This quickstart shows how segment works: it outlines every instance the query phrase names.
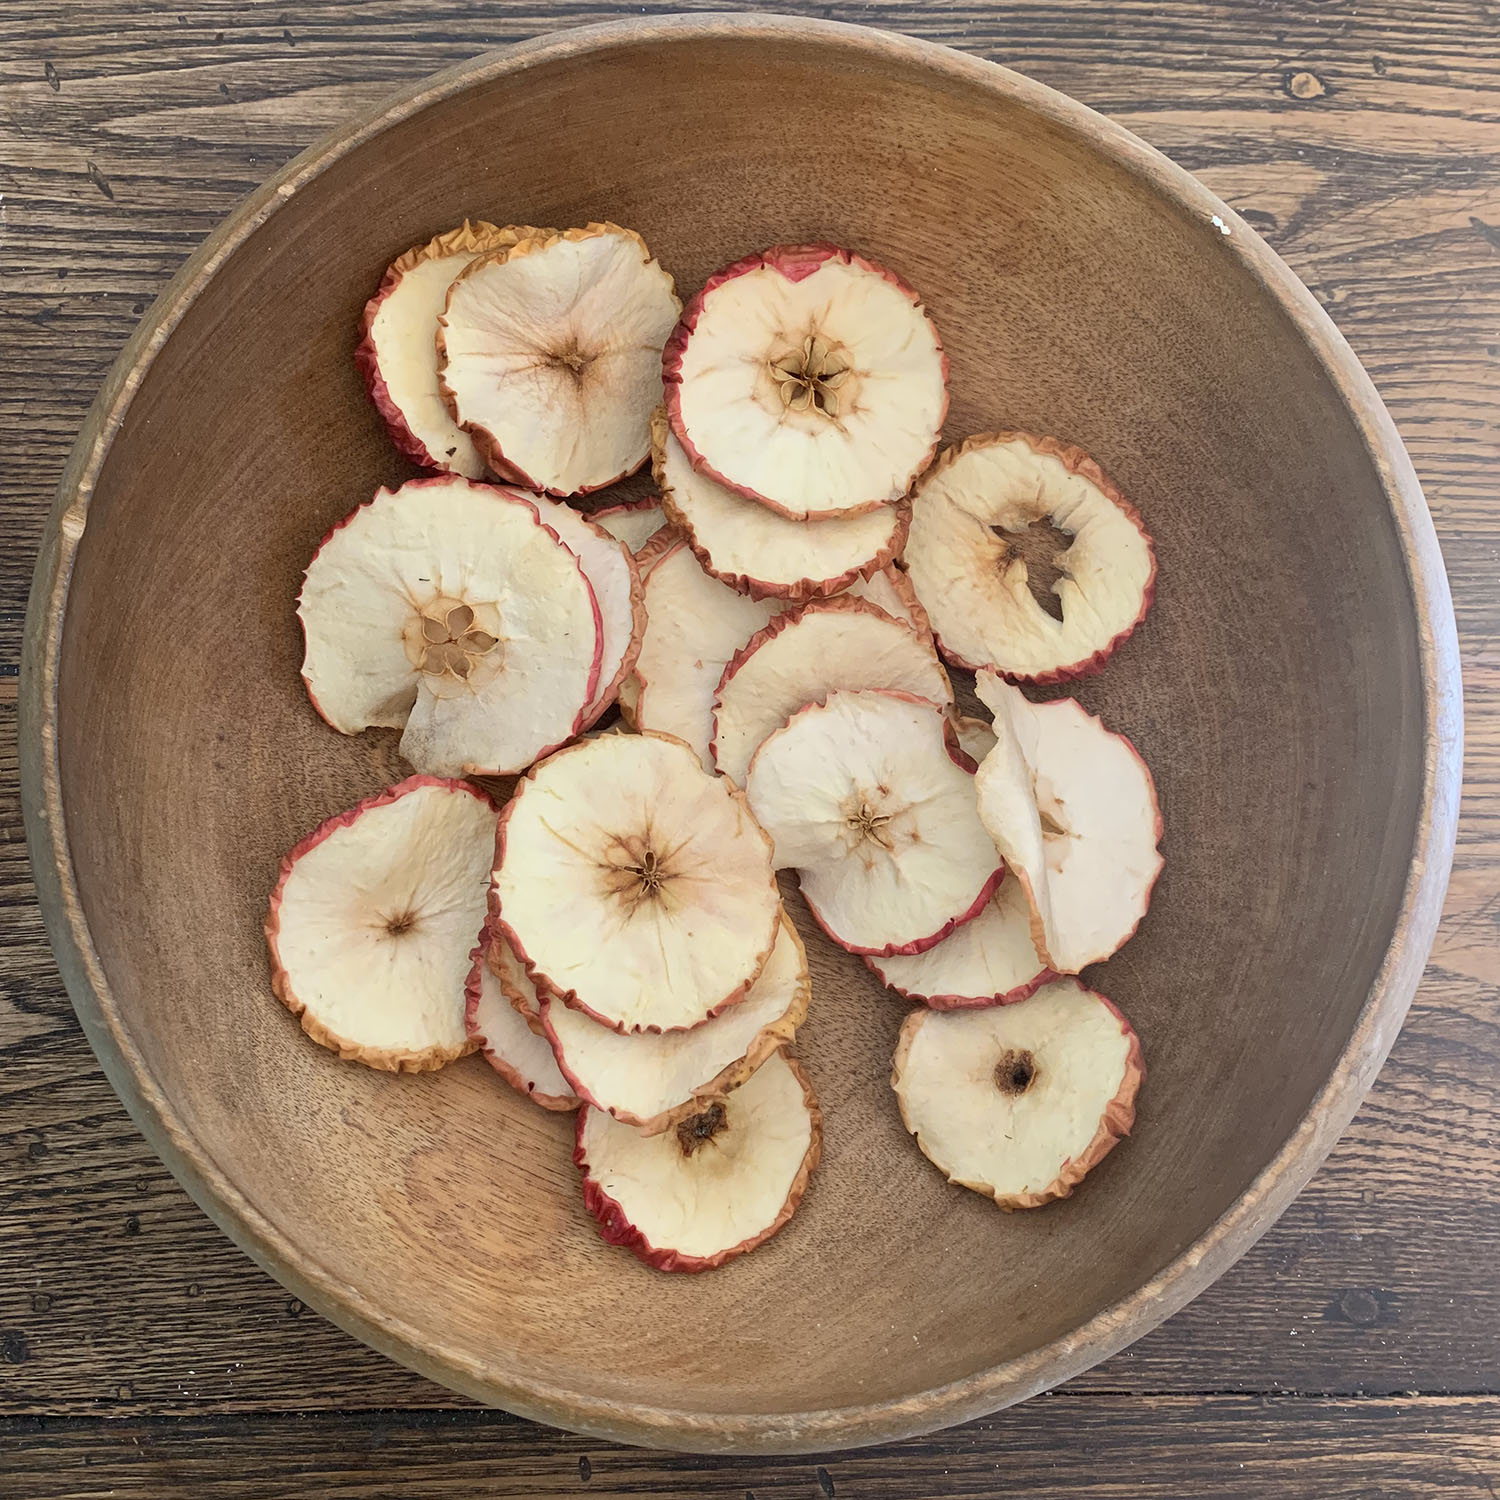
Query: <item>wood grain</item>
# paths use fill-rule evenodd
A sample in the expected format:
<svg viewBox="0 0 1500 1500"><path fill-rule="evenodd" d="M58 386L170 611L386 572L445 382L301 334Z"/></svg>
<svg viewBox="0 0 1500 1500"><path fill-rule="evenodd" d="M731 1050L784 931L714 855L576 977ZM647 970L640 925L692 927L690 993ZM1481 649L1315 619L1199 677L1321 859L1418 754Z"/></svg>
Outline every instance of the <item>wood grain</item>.
<svg viewBox="0 0 1500 1500"><path fill-rule="evenodd" d="M1299 1203L1238 1269L1164 1328L1068 1388L1069 1418L1200 1434L1204 1491L1233 1464L1234 1438L1212 1402L1163 1407L1108 1393L1500 1391L1500 1055L1500 734L1492 702L1500 670L1500 508L1493 503L1500 448L1500 25L1482 2L1075 4L997 8L959 3L778 6L905 29L995 57L1104 110L1191 168L1258 226L1325 303L1380 386L1422 476L1445 548L1463 640L1468 706L1468 787L1448 914L1425 985L1384 1075L1345 1141ZM169 274L244 192L328 127L405 81L511 39L643 7L360 3L219 3L172 9L111 0L45 6L20 0L0 11L0 968L0 1409L42 1417L451 1405L454 1399L379 1358L298 1307L236 1252L181 1194L124 1117L73 1022L32 905L15 799L14 673L33 550L68 445L112 357ZM1383 1457L1411 1434L1388 1403L1366 1403L1371 1466L1314 1486L1304 1465L1278 1470L1280 1494L1486 1493L1456 1472L1433 1470L1448 1490L1396 1489ZM996 1494L1010 1430L982 1425L925 1446L910 1461L934 1493L949 1462ZM1318 1401L1277 1403L1308 1457L1335 1451L1344 1417ZM125 1428L74 1430L75 1459L125 1452ZM1480 1433L1485 1406L1442 1402L1444 1432ZM258 1447L231 1433L214 1452L265 1456L289 1429L270 1424ZM450 1437L416 1424L406 1440L436 1465ZM674 1483L647 1458L635 1477L646 1488ZM341 1448L355 1470L368 1452L351 1438ZM526 1428L540 1451L570 1441Z"/></svg>
<svg viewBox="0 0 1500 1500"><path fill-rule="evenodd" d="M1142 1496L1212 1495L1223 1500L1306 1494L1331 1500L1494 1500L1493 1478L1500 1463L1500 1402L1493 1397L1350 1401L1230 1397L1079 1397L1056 1393L938 1437L820 1459L712 1459L647 1453L553 1433L492 1412L126 1421L107 1425L73 1419L0 1422L0 1467L29 1500L85 1500L137 1496L158 1500L283 1500L293 1494L345 1500L395 1493L408 1500L620 1500L645 1494L660 1500L968 1500L1045 1495L1050 1500L1133 1500Z"/></svg>

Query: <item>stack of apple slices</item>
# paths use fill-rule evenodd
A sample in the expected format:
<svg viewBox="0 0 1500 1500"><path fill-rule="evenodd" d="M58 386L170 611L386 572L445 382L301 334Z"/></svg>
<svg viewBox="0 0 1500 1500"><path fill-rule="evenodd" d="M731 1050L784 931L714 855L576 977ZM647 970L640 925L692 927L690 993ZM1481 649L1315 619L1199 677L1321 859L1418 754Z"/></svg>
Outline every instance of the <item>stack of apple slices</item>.
<svg viewBox="0 0 1500 1500"><path fill-rule="evenodd" d="M1156 584L1155 550L1134 507L1082 451L1026 432L971 437L933 461L948 408L948 356L916 292L875 261L829 244L773 246L716 272L685 308L641 237L610 222L562 231L470 221L395 260L365 311L356 362L397 449L430 474L381 490L328 531L311 558L298 601L308 698L339 732L394 729L416 776L326 821L284 860L266 925L275 991L314 1039L349 1059L396 1072L438 1068L476 1049L506 1083L547 1111L576 1113L573 1156L602 1236L659 1269L699 1272L756 1248L791 1219L821 1153L821 1112L791 1047L810 1007L808 957L778 894L776 871L794 871L817 929L911 1002L891 1074L904 1122L948 1178L1016 1209L1063 1197L1132 1125L1141 1046L1119 1011L1072 976L1115 953L1140 923L1159 869L1161 824L1150 774L1132 747L1069 699L1032 704L1014 683L1054 683L1097 670L1146 615ZM659 495L592 496L649 462ZM970 674L990 718L963 714L949 668ZM461 776L520 776L503 809Z"/></svg>

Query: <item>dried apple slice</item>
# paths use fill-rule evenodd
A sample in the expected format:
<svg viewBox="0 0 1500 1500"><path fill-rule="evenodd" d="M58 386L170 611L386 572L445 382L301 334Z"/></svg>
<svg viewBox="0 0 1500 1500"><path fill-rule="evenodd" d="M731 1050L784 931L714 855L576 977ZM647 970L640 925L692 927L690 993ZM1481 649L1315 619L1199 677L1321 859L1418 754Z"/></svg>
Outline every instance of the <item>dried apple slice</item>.
<svg viewBox="0 0 1500 1500"><path fill-rule="evenodd" d="M774 597L800 601L833 595L889 564L904 544L911 513L906 501L848 517L811 521L793 521L726 488L693 469L683 448L668 427L664 409L658 408L652 419L653 469L667 516L685 532L704 570L737 590L758 598Z"/></svg>
<svg viewBox="0 0 1500 1500"><path fill-rule="evenodd" d="M964 923L934 947L912 956L866 957L866 962L884 983L906 999L918 1000L935 1009L979 1007L1020 1002L1056 976L1038 958L1030 934L1030 907L1024 890L1015 880L1002 880L990 903L974 920Z"/></svg>
<svg viewBox="0 0 1500 1500"><path fill-rule="evenodd" d="M1110 956L1130 938L1144 916L1163 861L1158 850L1163 824L1150 772L1128 738L1110 731L1071 698L1033 704L990 669L977 674L976 691L993 714L997 742L976 773L979 815L1030 904L1033 942L1041 962L1061 973L1075 973Z"/></svg>
<svg viewBox="0 0 1500 1500"><path fill-rule="evenodd" d="M931 460L947 408L947 362L940 340L916 293L891 272L848 250L825 244L772 247L717 272L688 306L664 350L663 371L668 418L693 467L720 484L795 520L853 514L900 501Z"/></svg>
<svg viewBox="0 0 1500 1500"><path fill-rule="evenodd" d="M646 1264L663 1271L698 1272L718 1266L763 1244L785 1225L799 1206L821 1153L822 1116L810 1085L797 1063L778 1050L728 1098L711 1102L666 1132L650 1135L612 1118L606 1111L585 1106L578 1115L574 1160L583 1172L584 1205L597 1218L605 1242L627 1248Z"/></svg>
<svg viewBox="0 0 1500 1500"><path fill-rule="evenodd" d="M454 420L469 432L479 453L495 474L555 495L584 494L609 484L641 467L650 450L647 423L659 397L659 361L664 341L681 311L669 277L637 234L607 222L561 232L543 231L474 260L454 282L439 320L438 351L440 388Z"/></svg>
<svg viewBox="0 0 1500 1500"><path fill-rule="evenodd" d="M503 227L466 219L461 226L407 251L388 267L376 292L364 308L355 360L372 400L400 453L427 468L483 478L486 466L468 434L452 419L439 390L435 341L448 290L454 280L478 255L512 246L522 238L545 232L528 226Z"/></svg>
<svg viewBox="0 0 1500 1500"><path fill-rule="evenodd" d="M584 1101L649 1134L659 1133L738 1087L776 1050L792 1041L806 1015L810 991L805 951L793 923L783 915L778 938L764 969L742 1002L689 1031L620 1034L544 994L541 998L541 1019L563 1076Z"/></svg>
<svg viewBox="0 0 1500 1500"><path fill-rule="evenodd" d="M756 634L726 664L714 701L713 762L720 773L743 786L752 755L760 744L802 706L824 702L831 690L890 689L905 692L945 707L952 703L952 687L931 645L913 630L863 599L840 597L816 602L777 617Z"/></svg>
<svg viewBox="0 0 1500 1500"><path fill-rule="evenodd" d="M944 453L918 487L905 559L913 583L930 614L941 649L952 662L973 670L988 664L1013 680L1052 684L1096 671L1143 619L1153 598L1156 572L1154 548L1138 513L1083 450L1025 432L973 437Z"/></svg>
<svg viewBox="0 0 1500 1500"><path fill-rule="evenodd" d="M904 1122L925 1155L954 1183L990 1197L1005 1209L1028 1209L1071 1194L1078 1183L1133 1127L1136 1095L1145 1072L1139 1039L1113 1003L1070 979L1056 980L1017 1005L947 1012L918 1009L904 1023L893 1063L892 1080Z"/></svg>
<svg viewBox="0 0 1500 1500"><path fill-rule="evenodd" d="M473 1049L464 1024L464 990L474 936L485 921L487 877L495 843L495 807L486 794L466 782L416 775L326 820L283 859L265 925L274 991L314 1040L345 1058L390 1072L433 1070Z"/></svg>
<svg viewBox="0 0 1500 1500"><path fill-rule="evenodd" d="M631 549L589 518L560 502L539 496L532 498L543 521L575 555L593 591L600 616L600 662L598 683L580 728L590 728L616 702L621 684L634 668L646 624L643 581Z"/></svg>
<svg viewBox="0 0 1500 1500"><path fill-rule="evenodd" d="M752 810L774 842L777 866L796 868L813 918L836 943L856 953L883 955L921 953L985 910L1004 869L977 815L973 775L960 765L951 727L939 707L907 694L885 691L835 691L822 704L801 709L762 743L751 762L746 789Z"/></svg>
<svg viewBox="0 0 1500 1500"><path fill-rule="evenodd" d="M501 818L494 888L502 931L538 985L618 1031L663 1031L692 1027L745 997L770 956L780 924L780 898L772 871L770 841L754 820L742 796L703 769L689 746L668 736L620 734L575 743L534 768L518 787Z"/></svg>
<svg viewBox="0 0 1500 1500"><path fill-rule="evenodd" d="M524 1016L511 1004L486 954L491 940L488 931L471 955L471 966L465 990L465 1026L468 1037L481 1050L491 1067L515 1089L545 1109L561 1112L577 1109L580 1102L559 1070L547 1039L534 1033Z"/></svg>
<svg viewBox="0 0 1500 1500"><path fill-rule="evenodd" d="M674 541L649 570L644 581L647 624L636 666L639 689L633 715L638 728L673 735L689 743L705 766L712 767L713 700L725 666L737 650L779 612L779 602L752 600L703 572L686 540Z"/></svg>
<svg viewBox="0 0 1500 1500"><path fill-rule="evenodd" d="M335 729L351 734L372 726L404 728L400 752L420 771L441 775L516 773L581 729L597 690L602 647L599 609L578 559L543 522L530 498L454 476L439 476L381 491L328 532L309 564L297 606L306 641L302 675L314 707Z"/></svg>
<svg viewBox="0 0 1500 1500"><path fill-rule="evenodd" d="M660 501L649 496L638 500L596 509L587 513L587 518L627 546L638 559L642 551L667 523Z"/></svg>

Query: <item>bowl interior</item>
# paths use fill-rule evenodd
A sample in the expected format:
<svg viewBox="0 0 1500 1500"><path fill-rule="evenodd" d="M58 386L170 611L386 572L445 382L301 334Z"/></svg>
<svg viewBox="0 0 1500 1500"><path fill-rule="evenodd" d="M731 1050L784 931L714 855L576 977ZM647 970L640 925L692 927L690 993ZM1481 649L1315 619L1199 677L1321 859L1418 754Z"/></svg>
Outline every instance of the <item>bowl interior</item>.
<svg viewBox="0 0 1500 1500"><path fill-rule="evenodd" d="M1347 1043L1392 933L1419 814L1422 721L1416 624L1400 546L1375 463L1324 370L1214 226L1002 87L830 36L737 38L685 31L554 56L453 92L368 139L290 197L227 261L154 358L103 466L77 555L61 655L59 745L68 833L86 918L119 1019L195 1145L313 1274L347 1289L323 1303L375 1306L439 1374L553 1415L599 1424L608 1403L659 1408L688 1423L730 1413L793 1423L800 1412L898 1402L1049 1345L1139 1287L1209 1228L1283 1145ZM260 924L280 854L320 819L403 772L390 734L343 739L315 718L300 687L294 602L301 568L328 525L406 470L383 435L350 362L356 317L389 258L466 215L563 226L605 216L640 230L687 293L719 264L774 241L834 239L885 261L921 291L952 355L950 438L1001 427L1056 433L1089 449L1140 508L1160 548L1159 596L1142 630L1077 696L1134 739L1156 775L1165 816L1167 869L1139 936L1093 977L1138 1026L1150 1069L1135 1135L1066 1204L1014 1217L942 1181L903 1132L886 1078L903 1005L804 921L816 1001L800 1047L827 1114L825 1160L799 1216L771 1246L710 1276L668 1278L601 1244L580 1202L565 1121L523 1103L474 1057L436 1076L391 1079L311 1046L270 993Z"/></svg>

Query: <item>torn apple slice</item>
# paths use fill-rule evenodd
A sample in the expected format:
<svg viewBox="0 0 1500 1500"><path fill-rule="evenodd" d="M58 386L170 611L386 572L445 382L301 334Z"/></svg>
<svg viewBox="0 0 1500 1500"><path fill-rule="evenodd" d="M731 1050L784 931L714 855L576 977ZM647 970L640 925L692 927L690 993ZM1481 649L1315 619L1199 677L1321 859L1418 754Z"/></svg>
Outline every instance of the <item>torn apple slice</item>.
<svg viewBox="0 0 1500 1500"><path fill-rule="evenodd" d="M745 997L770 956L780 925L780 899L772 871L770 843L738 792L702 769L690 747L667 736L620 734L575 743L534 768L518 787L501 818L494 888L503 932L537 985L617 1031L664 1031L693 1027Z"/></svg>
<svg viewBox="0 0 1500 1500"><path fill-rule="evenodd" d="M580 729L590 728L615 703L623 680L633 671L646 624L643 581L630 548L587 517L558 501L541 496L532 497L543 521L576 557L593 591L600 617L600 661L598 683Z"/></svg>
<svg viewBox="0 0 1500 1500"><path fill-rule="evenodd" d="M693 467L713 480L794 520L853 514L900 501L931 460L947 409L947 362L940 340L917 295L893 273L850 251L826 245L775 246L716 273L689 305L663 351L663 372L668 418Z"/></svg>
<svg viewBox="0 0 1500 1500"><path fill-rule="evenodd" d="M345 1058L390 1072L433 1070L473 1049L464 1026L464 990L474 936L485 920L487 879L495 842L496 811L488 796L468 783L416 775L326 820L283 859L265 925L274 991L314 1040Z"/></svg>
<svg viewBox="0 0 1500 1500"><path fill-rule="evenodd" d="M545 232L526 226L503 227L466 219L461 226L407 251L389 266L363 313L354 362L399 452L419 465L482 479L486 466L468 434L454 421L440 395L435 340L451 282L480 254L510 247L525 237Z"/></svg>
<svg viewBox="0 0 1500 1500"><path fill-rule="evenodd" d="M638 500L600 508L587 512L587 518L627 546L637 557L667 522L660 501L650 496Z"/></svg>
<svg viewBox="0 0 1500 1500"><path fill-rule="evenodd" d="M638 728L673 735L689 743L706 767L712 767L713 700L726 663L742 645L780 611L780 602L752 600L703 572L686 540L677 539L657 560L645 577L646 628L636 666L639 689L633 715Z"/></svg>
<svg viewBox="0 0 1500 1500"><path fill-rule="evenodd" d="M810 991L805 951L793 924L784 915L776 943L763 971L742 1002L688 1031L622 1034L543 994L540 1014L559 1068L573 1090L586 1102L649 1134L658 1133L739 1087L776 1050L792 1041L806 1014Z"/></svg>
<svg viewBox="0 0 1500 1500"><path fill-rule="evenodd" d="M912 956L867 957L866 963L886 985L905 998L920 1001L935 1009L954 1009L1014 1003L1026 998L1056 976L1039 961L1031 938L1029 902L1018 881L1003 879L989 904L974 920L964 923L934 947Z"/></svg>
<svg viewBox="0 0 1500 1500"><path fill-rule="evenodd" d="M574 1157L583 1174L584 1204L597 1220L604 1240L627 1248L648 1265L663 1271L696 1272L712 1269L765 1243L787 1223L799 1205L821 1153L822 1116L810 1085L797 1062L777 1050L734 1094L711 1102L664 1133L649 1135L587 1105L579 1112Z"/></svg>
<svg viewBox="0 0 1500 1500"><path fill-rule="evenodd" d="M997 742L976 773L979 815L1031 906L1032 937L1041 962L1061 973L1075 973L1110 956L1130 938L1143 918L1163 862L1158 850L1163 824L1150 772L1128 738L1110 731L1071 698L1035 704L989 669L977 674L976 691L993 713Z"/></svg>
<svg viewBox="0 0 1500 1500"><path fill-rule="evenodd" d="M753 598L775 597L799 601L833 595L890 563L904 545L910 514L906 501L848 517L811 521L793 521L726 488L693 469L683 448L668 426L664 409L658 408L652 419L653 469L666 514L686 534L703 570Z"/></svg>
<svg viewBox="0 0 1500 1500"><path fill-rule="evenodd" d="M671 280L639 236L612 223L598 223L560 233L547 230L475 259L454 282L439 320L438 351L440 389L454 419L470 434L479 453L495 473L535 490L562 496L598 490L639 468L649 453L647 422L658 399L661 349L681 310Z"/></svg>
<svg viewBox="0 0 1500 1500"><path fill-rule="evenodd" d="M823 702L832 690L892 689L947 707L952 701L952 687L932 647L913 630L863 599L842 597L814 602L774 619L746 643L726 664L715 698L712 749L716 770L743 786L752 755L765 738L803 706Z"/></svg>
<svg viewBox="0 0 1500 1500"><path fill-rule="evenodd" d="M746 790L752 810L774 842L776 866L796 868L812 915L835 942L855 953L882 955L922 953L983 912L1004 869L977 815L973 775L959 764L951 727L939 707L908 694L885 691L834 691L823 704L802 709L762 742L750 765Z"/></svg>
<svg viewBox="0 0 1500 1500"><path fill-rule="evenodd" d="M561 1112L576 1109L580 1102L559 1070L548 1041L531 1030L524 1016L511 1004L487 957L488 932L474 951L465 991L465 1026L468 1037L480 1049L492 1068L510 1085L545 1109Z"/></svg>
<svg viewBox="0 0 1500 1500"><path fill-rule="evenodd" d="M1068 1195L1133 1126L1137 1092L1145 1072L1139 1039L1113 1003L1071 979L1056 980L1018 1004L977 1010L912 1012L903 1025L893 1064L892 1081L906 1128L915 1135L920 1150L954 1183L990 1197L1004 1209L1029 1209Z"/></svg>
<svg viewBox="0 0 1500 1500"><path fill-rule="evenodd" d="M335 729L351 734L372 726L404 728L400 751L417 770L441 775L516 773L581 729L596 695L602 648L599 609L578 559L542 521L531 499L453 475L410 481L395 491L384 489L329 531L308 565L297 608L306 640L302 675L314 707Z"/></svg>
<svg viewBox="0 0 1500 1500"><path fill-rule="evenodd" d="M988 664L1013 680L1053 684L1097 670L1144 618L1153 596L1156 572L1154 548L1138 513L1084 451L1024 432L973 437L944 454L918 487L905 560L918 596L928 609L942 651L954 663L973 670Z"/></svg>

